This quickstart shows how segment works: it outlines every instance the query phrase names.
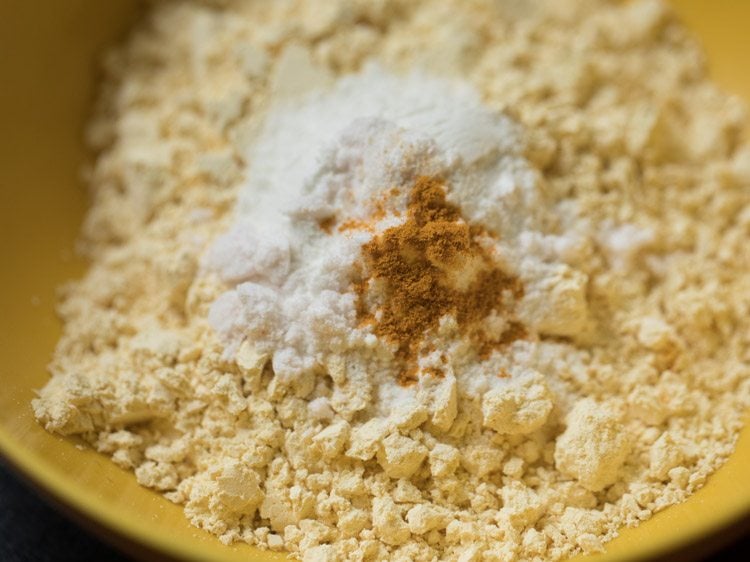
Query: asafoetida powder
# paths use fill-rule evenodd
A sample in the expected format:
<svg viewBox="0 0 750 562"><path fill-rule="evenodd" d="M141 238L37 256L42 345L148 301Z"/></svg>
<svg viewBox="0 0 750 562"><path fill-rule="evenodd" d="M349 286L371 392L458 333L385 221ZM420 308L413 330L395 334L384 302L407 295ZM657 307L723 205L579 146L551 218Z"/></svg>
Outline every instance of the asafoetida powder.
<svg viewBox="0 0 750 562"><path fill-rule="evenodd" d="M50 431L77 436L184 509L189 521L228 543L242 541L316 562L345 560L460 561L558 560L580 552L598 552L621 530L689 497L731 454L750 399L750 147L742 141L744 107L709 81L702 51L661 1L509 0L310 0L203 2L157 2L126 42L104 56L104 79L86 139L96 155L87 171L93 202L80 245L92 264L86 276L62 288L59 309L65 327L50 367L53 376L33 403L36 418Z"/></svg>

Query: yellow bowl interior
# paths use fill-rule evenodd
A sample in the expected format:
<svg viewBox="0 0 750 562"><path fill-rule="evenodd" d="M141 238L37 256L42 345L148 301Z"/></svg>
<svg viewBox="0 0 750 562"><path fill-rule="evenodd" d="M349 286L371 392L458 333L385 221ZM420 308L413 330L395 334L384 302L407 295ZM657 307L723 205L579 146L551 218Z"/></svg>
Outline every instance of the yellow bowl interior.
<svg viewBox="0 0 750 562"><path fill-rule="evenodd" d="M85 265L73 255L74 241L85 210L86 197L78 176L84 156L80 133L94 92L96 55L104 45L120 38L135 19L140 8L138 0L46 0L42 2L0 2L0 121L3 133L0 137L0 276L0 452L32 480L70 506L130 540L176 558L207 561L282 560L284 556L261 552L245 545L223 546L217 539L189 525L180 508L136 484L134 477L93 451L45 432L33 419L29 403L36 388L42 387L48 376L45 367L60 331L54 314L55 286L83 273ZM636 529L626 530L607 547L607 553L586 560L638 559L669 550L709 534L750 511L750 431L744 431L735 454L701 491L683 504L664 511ZM750 48L750 2L713 2L709 0L673 0L679 12L706 45L715 78L728 89L750 100L750 75L745 70Z"/></svg>

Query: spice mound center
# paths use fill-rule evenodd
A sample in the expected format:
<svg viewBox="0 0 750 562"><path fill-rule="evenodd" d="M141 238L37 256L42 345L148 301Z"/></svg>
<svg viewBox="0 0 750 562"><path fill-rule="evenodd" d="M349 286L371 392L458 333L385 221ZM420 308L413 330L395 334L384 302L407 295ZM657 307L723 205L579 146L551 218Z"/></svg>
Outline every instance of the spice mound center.
<svg viewBox="0 0 750 562"><path fill-rule="evenodd" d="M424 335L437 331L441 318L448 315L454 316L460 330L466 333L480 346L484 356L493 348L523 336L524 330L519 322L508 319L516 300L522 296L523 290L519 280L501 269L489 248L480 241L490 236L480 228L469 225L461 216L459 208L446 201L444 188L438 179L426 177L418 177L409 196L406 221L385 231L363 246L366 276L357 286L357 312L360 322L371 323L375 334L398 345L397 357L404 363L398 380L403 384L414 382L417 369L415 360L424 342ZM382 285L382 298L371 294L370 287L378 283ZM481 322L491 316L495 321L489 331ZM377 303L373 312L368 305L368 296Z"/></svg>

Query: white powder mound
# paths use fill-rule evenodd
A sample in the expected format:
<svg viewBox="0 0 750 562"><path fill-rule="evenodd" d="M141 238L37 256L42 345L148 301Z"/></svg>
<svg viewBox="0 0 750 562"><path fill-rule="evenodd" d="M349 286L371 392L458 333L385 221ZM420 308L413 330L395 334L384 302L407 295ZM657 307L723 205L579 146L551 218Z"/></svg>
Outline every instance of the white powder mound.
<svg viewBox="0 0 750 562"><path fill-rule="evenodd" d="M247 156L250 163L248 181L240 196L240 213L261 224L270 224L275 230L280 206L293 204L306 182L310 182L320 168L319 158L323 149L332 146L348 126L357 119L371 117L387 120L433 141L444 154L449 167L463 162L468 165L489 154L518 155L518 128L509 119L489 113L483 108L477 93L465 84L414 73L399 77L381 70L378 66L370 65L362 73L343 77L330 90L313 92L304 101L294 99L283 102L266 118L260 138L249 148ZM520 179L521 169L515 176L507 165L505 171L510 181Z"/></svg>
<svg viewBox="0 0 750 562"><path fill-rule="evenodd" d="M422 357L420 385L406 389L397 384L398 372L387 343L376 338L370 327L358 327L353 282L364 244L388 228L404 222L410 186L419 176L441 177L446 182L448 199L467 209L466 215L499 236L492 241L494 255L530 289L519 304L519 319L536 335L581 336L588 317L585 295L586 276L565 264L559 249L575 245L575 236L543 233L551 213L540 189L541 177L524 161L519 127L505 117L486 110L469 87L458 88L445 81L416 75L398 78L373 67L362 74L344 78L330 90L278 108L268 116L264 129L249 155L249 172L236 224L209 248L203 265L233 287L218 298L209 311L209 321L226 342L230 361L244 340L271 359L275 386L292 387L306 384L329 363L342 360L362 374L355 401L336 398L347 395L348 381L334 381L333 410L348 419L361 409L390 413L406 399L410 407L423 407L439 417L455 405L435 403L435 391L426 391L423 386L439 384L445 397L467 394L478 397L490 388L517 383L496 376L507 360L498 352L480 361L475 349L447 326L456 318L443 318L445 326L432 342L450 375L437 384L428 373L436 358ZM518 343L529 360L506 366L510 372L536 372L534 358L544 344L532 339ZM327 231L319 226L324 219L337 216L340 221L369 222L378 205L382 215L369 228ZM485 423L500 430L499 411L508 405L485 400ZM543 424L552 404L545 395L545 413L531 424L533 430ZM525 408L526 396L518 391L518 409ZM394 121L364 116L371 113L391 117ZM351 118L353 123L338 131Z"/></svg>

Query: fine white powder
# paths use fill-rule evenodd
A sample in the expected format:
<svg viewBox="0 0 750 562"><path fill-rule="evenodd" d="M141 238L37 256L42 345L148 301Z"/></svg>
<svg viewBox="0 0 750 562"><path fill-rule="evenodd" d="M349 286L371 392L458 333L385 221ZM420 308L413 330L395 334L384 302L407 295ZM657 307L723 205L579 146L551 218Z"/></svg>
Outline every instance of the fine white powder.
<svg viewBox="0 0 750 562"><path fill-rule="evenodd" d="M507 119L490 114L481 105L478 95L467 84L436 79L418 73L397 77L370 65L360 74L342 77L329 91L312 92L306 100L293 99L280 103L267 118L260 138L248 150L249 167L248 182L240 196L240 213L260 224L272 224L275 230L279 209L292 204L319 169L323 149L330 149L346 128L356 119L375 117L393 122L398 126L433 140L445 156L446 162L453 166L463 162L469 164L488 154L512 156L519 151L517 126ZM506 165L505 172L511 174L510 169Z"/></svg>

